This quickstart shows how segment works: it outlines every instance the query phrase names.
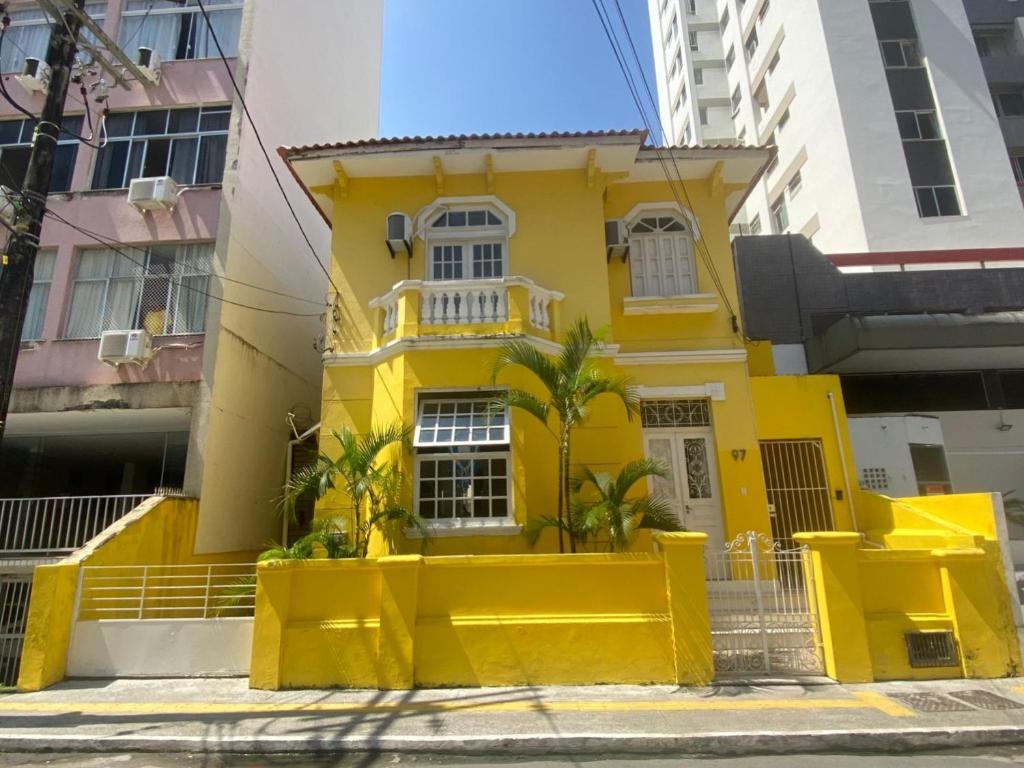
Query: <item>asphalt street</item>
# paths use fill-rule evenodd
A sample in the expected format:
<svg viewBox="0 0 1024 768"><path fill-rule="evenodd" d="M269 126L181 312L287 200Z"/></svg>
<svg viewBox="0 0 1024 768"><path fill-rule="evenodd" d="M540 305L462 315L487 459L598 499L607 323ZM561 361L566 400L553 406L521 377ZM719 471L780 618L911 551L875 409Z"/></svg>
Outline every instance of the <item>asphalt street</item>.
<svg viewBox="0 0 1024 768"><path fill-rule="evenodd" d="M675 757L645 759L634 757L583 758L559 757L540 759L534 757L518 759L514 756L496 756L492 758L457 758L446 756L407 755L391 754L311 758L303 756L278 755L269 757L220 755L87 754L0 754L0 765L4 768L19 766L50 766L54 768L212 768L277 768L281 766L292 768L383 768L387 766L458 766L464 768L511 766L518 768L560 768L566 766L669 768L815 768L826 765L830 768L870 768L877 765L892 768L995 768L999 766L1024 765L1024 746L1017 748L991 749L974 752L949 752L920 755L825 755L753 757L708 759Z"/></svg>

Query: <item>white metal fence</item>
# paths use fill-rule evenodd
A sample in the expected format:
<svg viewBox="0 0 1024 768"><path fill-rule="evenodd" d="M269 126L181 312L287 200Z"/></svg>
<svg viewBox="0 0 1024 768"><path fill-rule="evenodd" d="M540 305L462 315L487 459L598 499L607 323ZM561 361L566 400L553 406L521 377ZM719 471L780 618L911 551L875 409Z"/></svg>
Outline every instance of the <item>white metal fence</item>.
<svg viewBox="0 0 1024 768"><path fill-rule="evenodd" d="M254 614L256 580L254 563L241 564L116 566L86 566L80 569L77 614L78 621L121 619L139 620L152 619L197 619L250 617Z"/></svg>
<svg viewBox="0 0 1024 768"><path fill-rule="evenodd" d="M738 536L719 552L707 552L707 588L715 671L721 674L757 674L814 675L823 674L820 633L815 602L812 571L808 566L809 551L805 548L782 549L778 542L763 534L748 532Z"/></svg>
<svg viewBox="0 0 1024 768"><path fill-rule="evenodd" d="M0 554L11 553L40 555L66 553L78 548L147 499L149 495L116 495L112 496L74 496L0 499Z"/></svg>
<svg viewBox="0 0 1024 768"><path fill-rule="evenodd" d="M31 587L31 575L8 575L0 574L0 686L12 686L16 684L23 645Z"/></svg>

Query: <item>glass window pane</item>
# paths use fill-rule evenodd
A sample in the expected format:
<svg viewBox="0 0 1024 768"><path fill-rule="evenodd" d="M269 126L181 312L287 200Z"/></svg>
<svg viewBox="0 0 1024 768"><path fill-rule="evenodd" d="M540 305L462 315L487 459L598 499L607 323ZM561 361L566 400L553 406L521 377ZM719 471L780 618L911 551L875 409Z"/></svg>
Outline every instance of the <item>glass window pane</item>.
<svg viewBox="0 0 1024 768"><path fill-rule="evenodd" d="M448 215L448 225L454 227L461 227L466 226L466 212L462 211L450 211Z"/></svg>
<svg viewBox="0 0 1024 768"><path fill-rule="evenodd" d="M204 132L221 131L227 131L229 126L230 116L230 107L225 108L205 109L201 112L200 123L200 130Z"/></svg>
<svg viewBox="0 0 1024 768"><path fill-rule="evenodd" d="M496 215L489 211L487 213L487 225L501 225L501 221Z"/></svg>
<svg viewBox="0 0 1024 768"><path fill-rule="evenodd" d="M951 187L940 187L935 189L935 194L939 215L946 216L955 216L960 214L960 208L956 193L955 188Z"/></svg>
<svg viewBox="0 0 1024 768"><path fill-rule="evenodd" d="M198 163L194 184L213 184L220 183L223 179L226 155L227 135L214 135L212 136L202 136L200 144Z"/></svg>
<svg viewBox="0 0 1024 768"><path fill-rule="evenodd" d="M468 211L467 217L469 226L481 226L485 225L486 221L485 211L481 210Z"/></svg>
<svg viewBox="0 0 1024 768"><path fill-rule="evenodd" d="M170 162L170 176L178 182L184 184L192 182L195 172L196 155L199 141L196 137L186 139L176 139L172 142Z"/></svg>
<svg viewBox="0 0 1024 768"><path fill-rule="evenodd" d="M914 113L902 111L896 113L896 117L900 135L902 139L916 139L920 138L918 122Z"/></svg>
<svg viewBox="0 0 1024 768"><path fill-rule="evenodd" d="M134 135L165 135L167 131L168 110L155 110L151 111L139 112L137 116Z"/></svg>
<svg viewBox="0 0 1024 768"><path fill-rule="evenodd" d="M0 144L9 144L18 143L20 139L22 120L6 120L0 122Z"/></svg>
<svg viewBox="0 0 1024 768"><path fill-rule="evenodd" d="M55 154L53 171L51 179L51 192L64 192L70 190L73 170L76 158L78 146L77 142L72 144L62 144L57 146Z"/></svg>
<svg viewBox="0 0 1024 768"><path fill-rule="evenodd" d="M168 130L169 133L191 133L198 131L199 119L199 109L179 109L170 111Z"/></svg>
<svg viewBox="0 0 1024 768"><path fill-rule="evenodd" d="M920 188L915 191L918 203L919 213L921 217L933 217L938 215L938 208L934 196L932 188Z"/></svg>
<svg viewBox="0 0 1024 768"><path fill-rule="evenodd" d="M131 135L134 118L134 113L113 113L107 116L105 127L108 137L122 137Z"/></svg>

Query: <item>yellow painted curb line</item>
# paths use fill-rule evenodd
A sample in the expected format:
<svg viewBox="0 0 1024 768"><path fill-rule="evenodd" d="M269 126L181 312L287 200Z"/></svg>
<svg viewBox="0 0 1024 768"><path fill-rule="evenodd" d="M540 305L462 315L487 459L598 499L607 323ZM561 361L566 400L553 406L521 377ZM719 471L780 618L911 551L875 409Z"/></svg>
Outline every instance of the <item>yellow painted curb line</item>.
<svg viewBox="0 0 1024 768"><path fill-rule="evenodd" d="M850 699L773 699L733 700L605 701L482 701L446 700L421 702L367 703L252 703L246 704L183 702L40 702L20 701L0 702L0 712L38 712L72 714L248 714L271 713L350 713L354 714L456 712L566 712L731 711L875 709L895 717L915 716L912 711L880 694L859 691Z"/></svg>

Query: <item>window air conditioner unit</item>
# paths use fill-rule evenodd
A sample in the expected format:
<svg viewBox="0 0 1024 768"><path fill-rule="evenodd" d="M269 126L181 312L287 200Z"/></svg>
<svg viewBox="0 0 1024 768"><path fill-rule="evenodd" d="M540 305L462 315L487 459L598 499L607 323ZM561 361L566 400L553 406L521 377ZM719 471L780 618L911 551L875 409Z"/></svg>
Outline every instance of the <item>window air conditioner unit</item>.
<svg viewBox="0 0 1024 768"><path fill-rule="evenodd" d="M100 338L98 356L99 360L116 366L125 363L145 364L152 358L153 352L149 333L142 329L125 331L104 331Z"/></svg>
<svg viewBox="0 0 1024 768"><path fill-rule="evenodd" d="M161 77L161 61L158 53L151 48L145 47L139 47L136 59L138 67L153 85L158 85Z"/></svg>
<svg viewBox="0 0 1024 768"><path fill-rule="evenodd" d="M50 67L43 61L34 57L27 57L21 74L16 75L15 79L27 92L32 93L42 92L46 90L48 86L50 78Z"/></svg>
<svg viewBox="0 0 1024 768"><path fill-rule="evenodd" d="M386 221L386 244L393 258L397 252L404 252L411 257L412 251L413 227L411 217L398 211L388 214Z"/></svg>
<svg viewBox="0 0 1024 768"><path fill-rule="evenodd" d="M128 203L141 211L156 210L173 210L178 201L180 195L178 187L172 177L165 176L132 179L130 183L128 197Z"/></svg>
<svg viewBox="0 0 1024 768"><path fill-rule="evenodd" d="M619 219L605 221L605 234L607 254L609 260L613 257L617 256L625 258L628 251L628 236L627 229L624 222Z"/></svg>

